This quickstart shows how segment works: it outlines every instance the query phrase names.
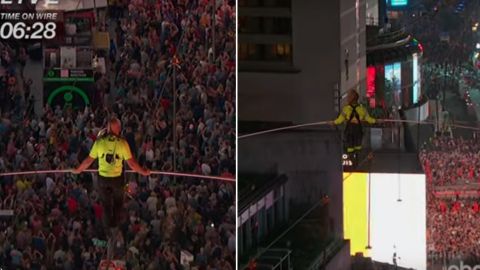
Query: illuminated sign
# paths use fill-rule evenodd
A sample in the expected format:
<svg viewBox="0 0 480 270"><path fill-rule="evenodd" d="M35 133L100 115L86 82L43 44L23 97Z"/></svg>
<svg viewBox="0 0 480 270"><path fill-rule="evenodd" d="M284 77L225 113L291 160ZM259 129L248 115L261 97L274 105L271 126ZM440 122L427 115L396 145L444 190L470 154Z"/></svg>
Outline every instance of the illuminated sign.
<svg viewBox="0 0 480 270"><path fill-rule="evenodd" d="M65 107L81 107L90 105L91 103L90 99L87 93L81 88L70 85L65 85L55 89L51 92L45 95L47 96L46 102L51 106L59 105Z"/></svg>
<svg viewBox="0 0 480 270"><path fill-rule="evenodd" d="M394 102L392 104L388 104L388 106L401 104L400 92L401 90L401 64L400 62L396 62L396 63L385 65L385 84L386 86L385 91L386 96L389 96L390 102Z"/></svg>
<svg viewBox="0 0 480 270"><path fill-rule="evenodd" d="M418 65L418 55L419 54L415 53L413 55L413 97L412 97L414 105L416 103L417 103L420 96L420 89L421 85L420 76L421 76L420 71Z"/></svg>
<svg viewBox="0 0 480 270"><path fill-rule="evenodd" d="M389 1L390 2L390 6L394 7L398 7L407 6L408 4L408 0L387 0L387 5Z"/></svg>
<svg viewBox="0 0 480 270"><path fill-rule="evenodd" d="M344 173L343 178L343 204L344 226L344 238L350 240L350 253L353 255L360 253L367 257L369 256L369 250L367 249L368 243L368 183L368 173Z"/></svg>
<svg viewBox="0 0 480 270"><path fill-rule="evenodd" d="M64 81L75 82L94 82L93 74L93 70L89 69L51 69L45 71L44 81L49 82L60 82Z"/></svg>
<svg viewBox="0 0 480 270"><path fill-rule="evenodd" d="M389 81L393 84L393 88L396 90L400 90L401 82L401 64L400 62L396 62L396 63L385 65L385 81Z"/></svg>
<svg viewBox="0 0 480 270"><path fill-rule="evenodd" d="M376 88L375 84L376 74L376 70L374 66L371 66L367 68L367 94L366 92L367 97L372 98L375 96Z"/></svg>

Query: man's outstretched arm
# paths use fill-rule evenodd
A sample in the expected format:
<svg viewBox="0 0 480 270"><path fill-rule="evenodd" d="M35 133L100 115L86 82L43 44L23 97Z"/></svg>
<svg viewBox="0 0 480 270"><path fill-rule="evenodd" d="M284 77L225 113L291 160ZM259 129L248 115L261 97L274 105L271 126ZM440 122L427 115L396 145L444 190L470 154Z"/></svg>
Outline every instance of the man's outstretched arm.
<svg viewBox="0 0 480 270"><path fill-rule="evenodd" d="M92 164L95 159L89 156L87 156L77 168L72 170L72 173L77 174L81 173L82 172L88 168L89 168L91 164Z"/></svg>
<svg viewBox="0 0 480 270"><path fill-rule="evenodd" d="M126 161L130 168L136 172L144 176L146 176L150 175L151 171L140 166L136 160L133 157L127 160Z"/></svg>

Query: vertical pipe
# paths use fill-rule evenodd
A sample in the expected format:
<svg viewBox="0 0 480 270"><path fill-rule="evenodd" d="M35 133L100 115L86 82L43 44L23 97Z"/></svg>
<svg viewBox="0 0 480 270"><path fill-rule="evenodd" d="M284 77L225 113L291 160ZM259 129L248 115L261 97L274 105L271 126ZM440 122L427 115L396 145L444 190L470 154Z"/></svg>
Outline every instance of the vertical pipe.
<svg viewBox="0 0 480 270"><path fill-rule="evenodd" d="M422 109L420 109L424 106L426 106L426 104L425 104L418 107L417 120L418 121L417 124L417 136L416 149L417 153L420 148L420 116L421 116L420 114Z"/></svg>
<svg viewBox="0 0 480 270"><path fill-rule="evenodd" d="M399 134L398 139L398 145L399 147L397 151L397 171L398 191L398 197L397 202L401 202L402 201L401 196L401 187L400 170L401 156L400 152L402 149L402 142L401 138L404 138L403 142L404 140L405 142L405 132L402 132L402 127L405 128L404 125L406 126L409 124L405 123L403 124L399 123L398 134ZM403 145L405 148L405 143Z"/></svg>
<svg viewBox="0 0 480 270"><path fill-rule="evenodd" d="M96 0L93 0L93 5L95 20L96 31L99 31L99 16L98 11L96 5ZM108 9L108 4L107 7Z"/></svg>
<svg viewBox="0 0 480 270"><path fill-rule="evenodd" d="M445 65L444 70L444 81L443 92L442 111L444 111L446 106L446 94L447 80L448 64L448 62L444 62Z"/></svg>
<svg viewBox="0 0 480 270"><path fill-rule="evenodd" d="M368 238L368 244L366 248L366 249L370 249L372 248L370 244L371 240L371 218L370 220L371 214L371 162L372 162L370 158L369 163L369 168L368 175L369 173L368 188L368 228L367 236Z"/></svg>
<svg viewBox="0 0 480 270"><path fill-rule="evenodd" d="M215 43L216 21L216 0L212 0L213 4L212 9L212 47L213 55L212 53L213 61L215 64L216 54L215 45L216 41Z"/></svg>
<svg viewBox="0 0 480 270"><path fill-rule="evenodd" d="M173 71L172 75L173 81L173 121L172 125L173 133L173 169L174 173L177 170L176 165L176 150L177 146L176 121L176 105L177 101L176 80L176 57L174 54L172 61L172 65ZM176 176L174 176L174 181L176 180Z"/></svg>
<svg viewBox="0 0 480 270"><path fill-rule="evenodd" d="M438 131L439 127L439 112L438 114L439 108L439 102L437 97L436 102L435 110L436 116L436 121L435 134Z"/></svg>

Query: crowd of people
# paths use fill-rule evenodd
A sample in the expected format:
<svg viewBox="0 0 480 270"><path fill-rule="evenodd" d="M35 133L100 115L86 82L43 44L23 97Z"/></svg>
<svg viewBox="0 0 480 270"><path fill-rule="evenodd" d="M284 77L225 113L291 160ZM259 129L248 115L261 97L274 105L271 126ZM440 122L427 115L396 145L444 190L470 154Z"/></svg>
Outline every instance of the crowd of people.
<svg viewBox="0 0 480 270"><path fill-rule="evenodd" d="M235 3L231 1L216 1L216 7L209 1L138 1L111 1L107 23L115 32L110 44L109 61L111 75L97 76L95 85L98 96L92 105L79 110L61 106L45 107L41 115L34 114L27 102L30 96L28 79L21 75L22 64L21 53L12 49L2 49L0 83L9 87L0 87L0 102L2 106L0 126L0 172L8 172L51 169L56 170L73 168L88 155L97 135L111 116L121 119L125 138L140 164L152 170L188 172L203 175L217 175L232 178L235 174ZM128 188L125 203L128 215L115 238L115 257L125 261L128 269L183 269L187 263L193 269L233 269L235 265L235 187L234 183L160 175L142 176L129 174L127 178ZM0 176L0 209L13 209L14 215L3 212L0 216L0 265L12 269L96 269L105 255L106 235L102 225L103 209L99 195L96 190L96 175L88 173L78 175L54 173L50 174ZM212 27L212 8L215 12L216 25ZM212 32L215 28L215 40Z"/></svg>
<svg viewBox="0 0 480 270"><path fill-rule="evenodd" d="M428 199L429 201L427 211L428 213L427 220L429 236L429 254L432 260L437 261L471 260L478 261L480 258L480 244L479 246L480 235L477 229L478 222L480 221L479 202L479 198L461 198L457 197L440 199L430 195Z"/></svg>
<svg viewBox="0 0 480 270"><path fill-rule="evenodd" d="M478 138L466 139L459 136L454 137L450 135L436 135L429 142L425 143L419 153L419 158L427 179L427 241L429 261L440 262L444 265L459 260L478 263L480 258L480 235L477 230L477 225L480 221L479 205L480 201L480 145ZM456 11L459 1L441 1L429 0L422 2L422 12L413 11L408 16L404 16L407 31L417 38L424 48L422 70L422 78L431 78L424 81L423 88L429 98L447 102L443 108L450 111L451 119L466 119L466 115L456 114L454 108L448 107L452 102L451 97L462 100L460 84L465 74L471 72L472 66L470 57L476 43L475 37L476 33L471 29L477 20L475 11L478 7L478 2L466 1L463 11Z"/></svg>
<svg viewBox="0 0 480 270"><path fill-rule="evenodd" d="M427 242L429 255L432 260L480 260L480 235L477 229L480 219L480 192L476 192L480 182L480 142L476 139L465 139L461 137L439 136L431 139L429 143L425 144L419 154L419 158L423 166L427 179Z"/></svg>
<svg viewBox="0 0 480 270"><path fill-rule="evenodd" d="M454 12L458 1L431 1L428 4L426 0L423 4L424 8L410 10L410 13L402 18L402 22L406 27L408 32L413 34L422 44L424 48L424 56L429 63L458 65L467 60L471 51L474 47L475 35L472 35L471 27L477 19L474 11L479 5L473 1L466 1L464 12L460 13Z"/></svg>
<svg viewBox="0 0 480 270"><path fill-rule="evenodd" d="M476 139L465 139L461 137L452 138L445 136L440 136L431 139L420 152L419 156L426 174L428 182L435 186L453 185L458 183L473 182L480 182L480 168L476 165L480 164L480 157L478 154L480 151L480 146Z"/></svg>
<svg viewBox="0 0 480 270"><path fill-rule="evenodd" d="M461 13L455 13L457 1L427 1L422 3L424 8L411 11L408 16L404 16L403 22L406 26L407 32L412 34L422 44L423 50L422 78L432 78L424 81L423 88L430 99L436 99L443 100L444 90L455 93L458 92L458 84L459 78L466 67L471 67L471 54L474 48L476 42L475 35L471 30L473 23L477 20L475 11L478 4L471 1L465 3L465 10Z"/></svg>

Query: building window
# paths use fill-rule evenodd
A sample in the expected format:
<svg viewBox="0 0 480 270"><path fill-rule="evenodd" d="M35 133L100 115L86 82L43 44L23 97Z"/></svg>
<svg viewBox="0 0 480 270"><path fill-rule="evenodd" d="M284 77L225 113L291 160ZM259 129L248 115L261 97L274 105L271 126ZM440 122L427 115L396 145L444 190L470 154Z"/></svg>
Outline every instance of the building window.
<svg viewBox="0 0 480 270"><path fill-rule="evenodd" d="M284 67L292 66L293 58L292 33L291 0L239 0L240 14L238 21L239 41L238 51L240 68L250 69L265 64L274 68L279 64Z"/></svg>
<svg viewBox="0 0 480 270"><path fill-rule="evenodd" d="M260 61L283 62L291 62L292 52L292 45L287 43L279 44L261 44L243 43L239 43L239 51L238 53L240 61Z"/></svg>
<svg viewBox="0 0 480 270"><path fill-rule="evenodd" d="M239 19L239 33L244 34L266 34L287 35L291 35L292 32L291 27L291 18L283 18L261 17L254 17L241 16Z"/></svg>

